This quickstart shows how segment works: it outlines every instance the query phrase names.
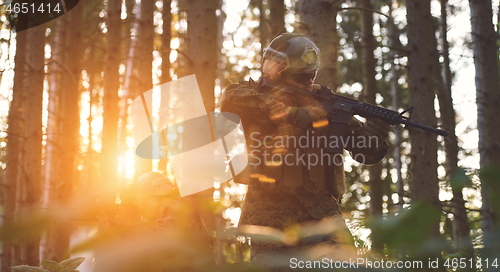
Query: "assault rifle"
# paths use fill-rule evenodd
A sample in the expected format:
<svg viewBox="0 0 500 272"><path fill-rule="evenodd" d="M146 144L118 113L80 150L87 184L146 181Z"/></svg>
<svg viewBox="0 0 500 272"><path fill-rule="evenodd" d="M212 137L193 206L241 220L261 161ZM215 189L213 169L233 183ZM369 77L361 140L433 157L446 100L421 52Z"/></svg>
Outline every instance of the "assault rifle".
<svg viewBox="0 0 500 272"><path fill-rule="evenodd" d="M330 113L332 117L329 121L331 125L330 132L330 137L343 137L348 126L348 122L352 115L358 115L365 118L378 118L390 125L398 125L403 124L407 127L414 127L443 136L448 136L449 132L414 122L410 120L413 110L413 106L401 113L381 107L362 102L333 93L330 88L323 86L318 90L312 92L307 90L303 90L298 88L283 88L273 84L268 78L262 78L259 83L261 90L266 93L274 89L287 92L299 96L311 96L317 99L322 105L325 110ZM329 149L327 152L337 153L341 149ZM409 116L404 116L405 113L409 113Z"/></svg>

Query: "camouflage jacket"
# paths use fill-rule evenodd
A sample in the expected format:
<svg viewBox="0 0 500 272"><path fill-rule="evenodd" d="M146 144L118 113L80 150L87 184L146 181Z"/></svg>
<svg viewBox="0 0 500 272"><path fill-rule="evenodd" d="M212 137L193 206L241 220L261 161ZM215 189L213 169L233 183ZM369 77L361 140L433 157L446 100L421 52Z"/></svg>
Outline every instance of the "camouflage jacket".
<svg viewBox="0 0 500 272"><path fill-rule="evenodd" d="M342 154L333 155L325 152L326 147L346 141L341 145L348 150L353 158L361 163L370 164L378 163L386 154L388 147L386 142L379 144L362 141L368 139L363 123L352 117L349 122L345 139L338 139L328 142L330 127L328 122L329 114L322 107L318 101L311 97L296 97L288 93L277 92L263 93L259 91L258 83L251 80L229 85L224 91L221 98L221 111L238 114L242 121L249 157L249 163L246 169L235 178L236 182L250 184L247 198L270 198L257 193L287 195L295 197L306 206L311 214L315 214L318 219L331 213L327 211L314 211L315 203L321 198L333 196L337 201L346 191ZM242 221L247 221L243 218L248 205L245 204ZM315 85L313 91L319 89L320 85ZM251 222L245 223L256 224Z"/></svg>

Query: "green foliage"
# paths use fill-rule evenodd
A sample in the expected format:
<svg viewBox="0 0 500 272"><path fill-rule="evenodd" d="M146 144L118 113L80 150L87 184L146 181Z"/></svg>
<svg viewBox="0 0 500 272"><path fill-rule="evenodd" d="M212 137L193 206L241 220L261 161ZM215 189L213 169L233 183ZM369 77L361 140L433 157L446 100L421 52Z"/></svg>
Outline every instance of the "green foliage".
<svg viewBox="0 0 500 272"><path fill-rule="evenodd" d="M449 182L450 180L450 186L454 189L461 189L467 187L471 187L472 183L470 178L467 174L466 169L462 168L458 168L451 176Z"/></svg>
<svg viewBox="0 0 500 272"><path fill-rule="evenodd" d="M22 272L78 272L80 271L75 269L86 259L83 257L74 257L76 258L71 258L64 260L59 263L49 260L43 260L41 265L45 267L46 269L39 267L25 265L21 265L10 267Z"/></svg>
<svg viewBox="0 0 500 272"><path fill-rule="evenodd" d="M75 269L86 259L82 257L78 257L76 258L71 258L63 261L59 263L59 267L61 268L61 272L77 270Z"/></svg>
<svg viewBox="0 0 500 272"><path fill-rule="evenodd" d="M17 265L19 266L10 267L12 268L22 272L49 272L49 271L42 268L36 267L25 265Z"/></svg>
<svg viewBox="0 0 500 272"><path fill-rule="evenodd" d="M491 207L490 207L493 213L500 214L500 197L497 196L500 194L500 182L498 182L500 179L500 169L493 167L484 167L481 171L479 175L480 178L483 182L483 184L486 184L488 189L489 203ZM499 226L500 216L496 216L496 225Z"/></svg>
<svg viewBox="0 0 500 272"><path fill-rule="evenodd" d="M50 225L54 218L48 215L32 214L29 216L27 216L18 220L11 225L5 224L0 227L0 241L5 242L19 241L31 237L39 237Z"/></svg>
<svg viewBox="0 0 500 272"><path fill-rule="evenodd" d="M402 251L414 254L430 251L439 251L447 246L440 241L435 241L432 235L435 223L440 221L441 212L426 202L421 201L413 204L411 208L403 211L398 215L389 217L385 220L380 218L372 221L368 224L372 228L377 230L379 234L375 239L386 244L387 248L397 251Z"/></svg>

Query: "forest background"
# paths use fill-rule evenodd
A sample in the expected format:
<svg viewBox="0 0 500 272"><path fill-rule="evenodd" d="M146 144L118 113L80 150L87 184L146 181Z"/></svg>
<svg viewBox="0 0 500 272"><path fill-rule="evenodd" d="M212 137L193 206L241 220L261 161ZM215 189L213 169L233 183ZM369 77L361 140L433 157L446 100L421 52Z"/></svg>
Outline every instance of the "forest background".
<svg viewBox="0 0 500 272"><path fill-rule="evenodd" d="M41 259L59 261L71 256L87 256L86 268L114 258L99 256L99 249L116 241L117 237L105 234L122 231L124 222L131 219L127 188L141 174L154 170L170 175L170 160L148 160L135 157L129 105L135 97L164 83L192 74L196 75L207 111L216 111L221 90L231 83L259 77L262 51L274 36L286 31L305 33L317 42L322 54L320 70L316 82L359 100L399 111L414 105L413 121L451 131L447 138L414 129L390 130L391 151L381 164L369 167L357 164L346 156L348 192L342 199L344 216L354 234L359 253L374 259L416 259L441 258L441 271L459 269L461 257L479 271L497 268L498 248L500 201L494 195L500 192L500 126L496 112L500 101L499 46L500 40L499 1L419 0L396 1L344 0L259 0L242 1L164 0L159 1L107 0L81 0L65 14L44 24L17 32L14 13L5 9L12 1L3 1L1 11L0 50L0 138L2 226L0 232L2 243L1 271L10 271L9 266L24 264L39 266ZM236 270L247 265L249 239L235 230L246 187L230 182L216 184L203 213L215 241L217 264ZM171 110L170 118L174 119L177 97L173 94L159 94L158 108ZM173 143L182 144L181 134L167 138ZM283 239L278 234L268 239ZM457 260L446 267L445 261ZM133 259L121 262L141 262Z"/></svg>

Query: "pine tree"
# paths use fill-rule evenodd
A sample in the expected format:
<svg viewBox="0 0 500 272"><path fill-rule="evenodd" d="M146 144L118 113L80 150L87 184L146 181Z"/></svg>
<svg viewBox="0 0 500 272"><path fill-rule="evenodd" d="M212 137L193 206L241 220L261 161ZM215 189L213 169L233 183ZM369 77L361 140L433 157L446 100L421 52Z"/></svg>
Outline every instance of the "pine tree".
<svg viewBox="0 0 500 272"><path fill-rule="evenodd" d="M435 85L442 84L438 77L440 69L438 59L437 42L435 36L435 31L430 10L430 0L408 0L406 4L408 25L409 71L409 85L410 103L417 109L412 116L413 121L435 127L437 122L434 109ZM410 183L412 202L417 203L423 201L433 206L437 215L441 208L438 196L439 191L437 171L437 140L435 134L417 129L410 129L411 155ZM439 224L440 220L439 216L433 216L429 224L430 235L429 239L440 241ZM418 252L424 256L440 257L438 249L434 251Z"/></svg>
<svg viewBox="0 0 500 272"><path fill-rule="evenodd" d="M477 123L479 134L479 144L480 164L482 175L481 181L482 209L483 215L482 226L485 237L484 242L485 249L490 249L496 246L490 237L491 231L499 225L494 221L499 219L496 214L500 212L500 203L498 203L498 197L492 197L495 193L500 191L498 187L498 183L499 176L498 171L500 164L500 138L500 123L496 122L498 105L500 105L500 86L498 56L499 51L492 19L492 6L491 1L486 1L470 0L471 19L472 31L472 44L476 74L475 78L476 90L476 100L478 115ZM494 171L494 174L488 174L489 171Z"/></svg>
<svg viewBox="0 0 500 272"><path fill-rule="evenodd" d="M362 9L362 22L361 27L362 35L363 83L363 95L362 93L363 102L369 103L375 105L376 103L377 86L376 75L376 61L374 56L374 52L376 45L373 33L373 19L372 10L373 8L370 0L360 0L359 4ZM369 167L369 186L370 204L370 216L373 218L381 218L382 214L383 190L381 175L382 169L382 164L377 164ZM373 236L377 236L377 229L372 229L372 249L376 251L381 251L383 248L383 244L379 243L380 239L373 239Z"/></svg>

